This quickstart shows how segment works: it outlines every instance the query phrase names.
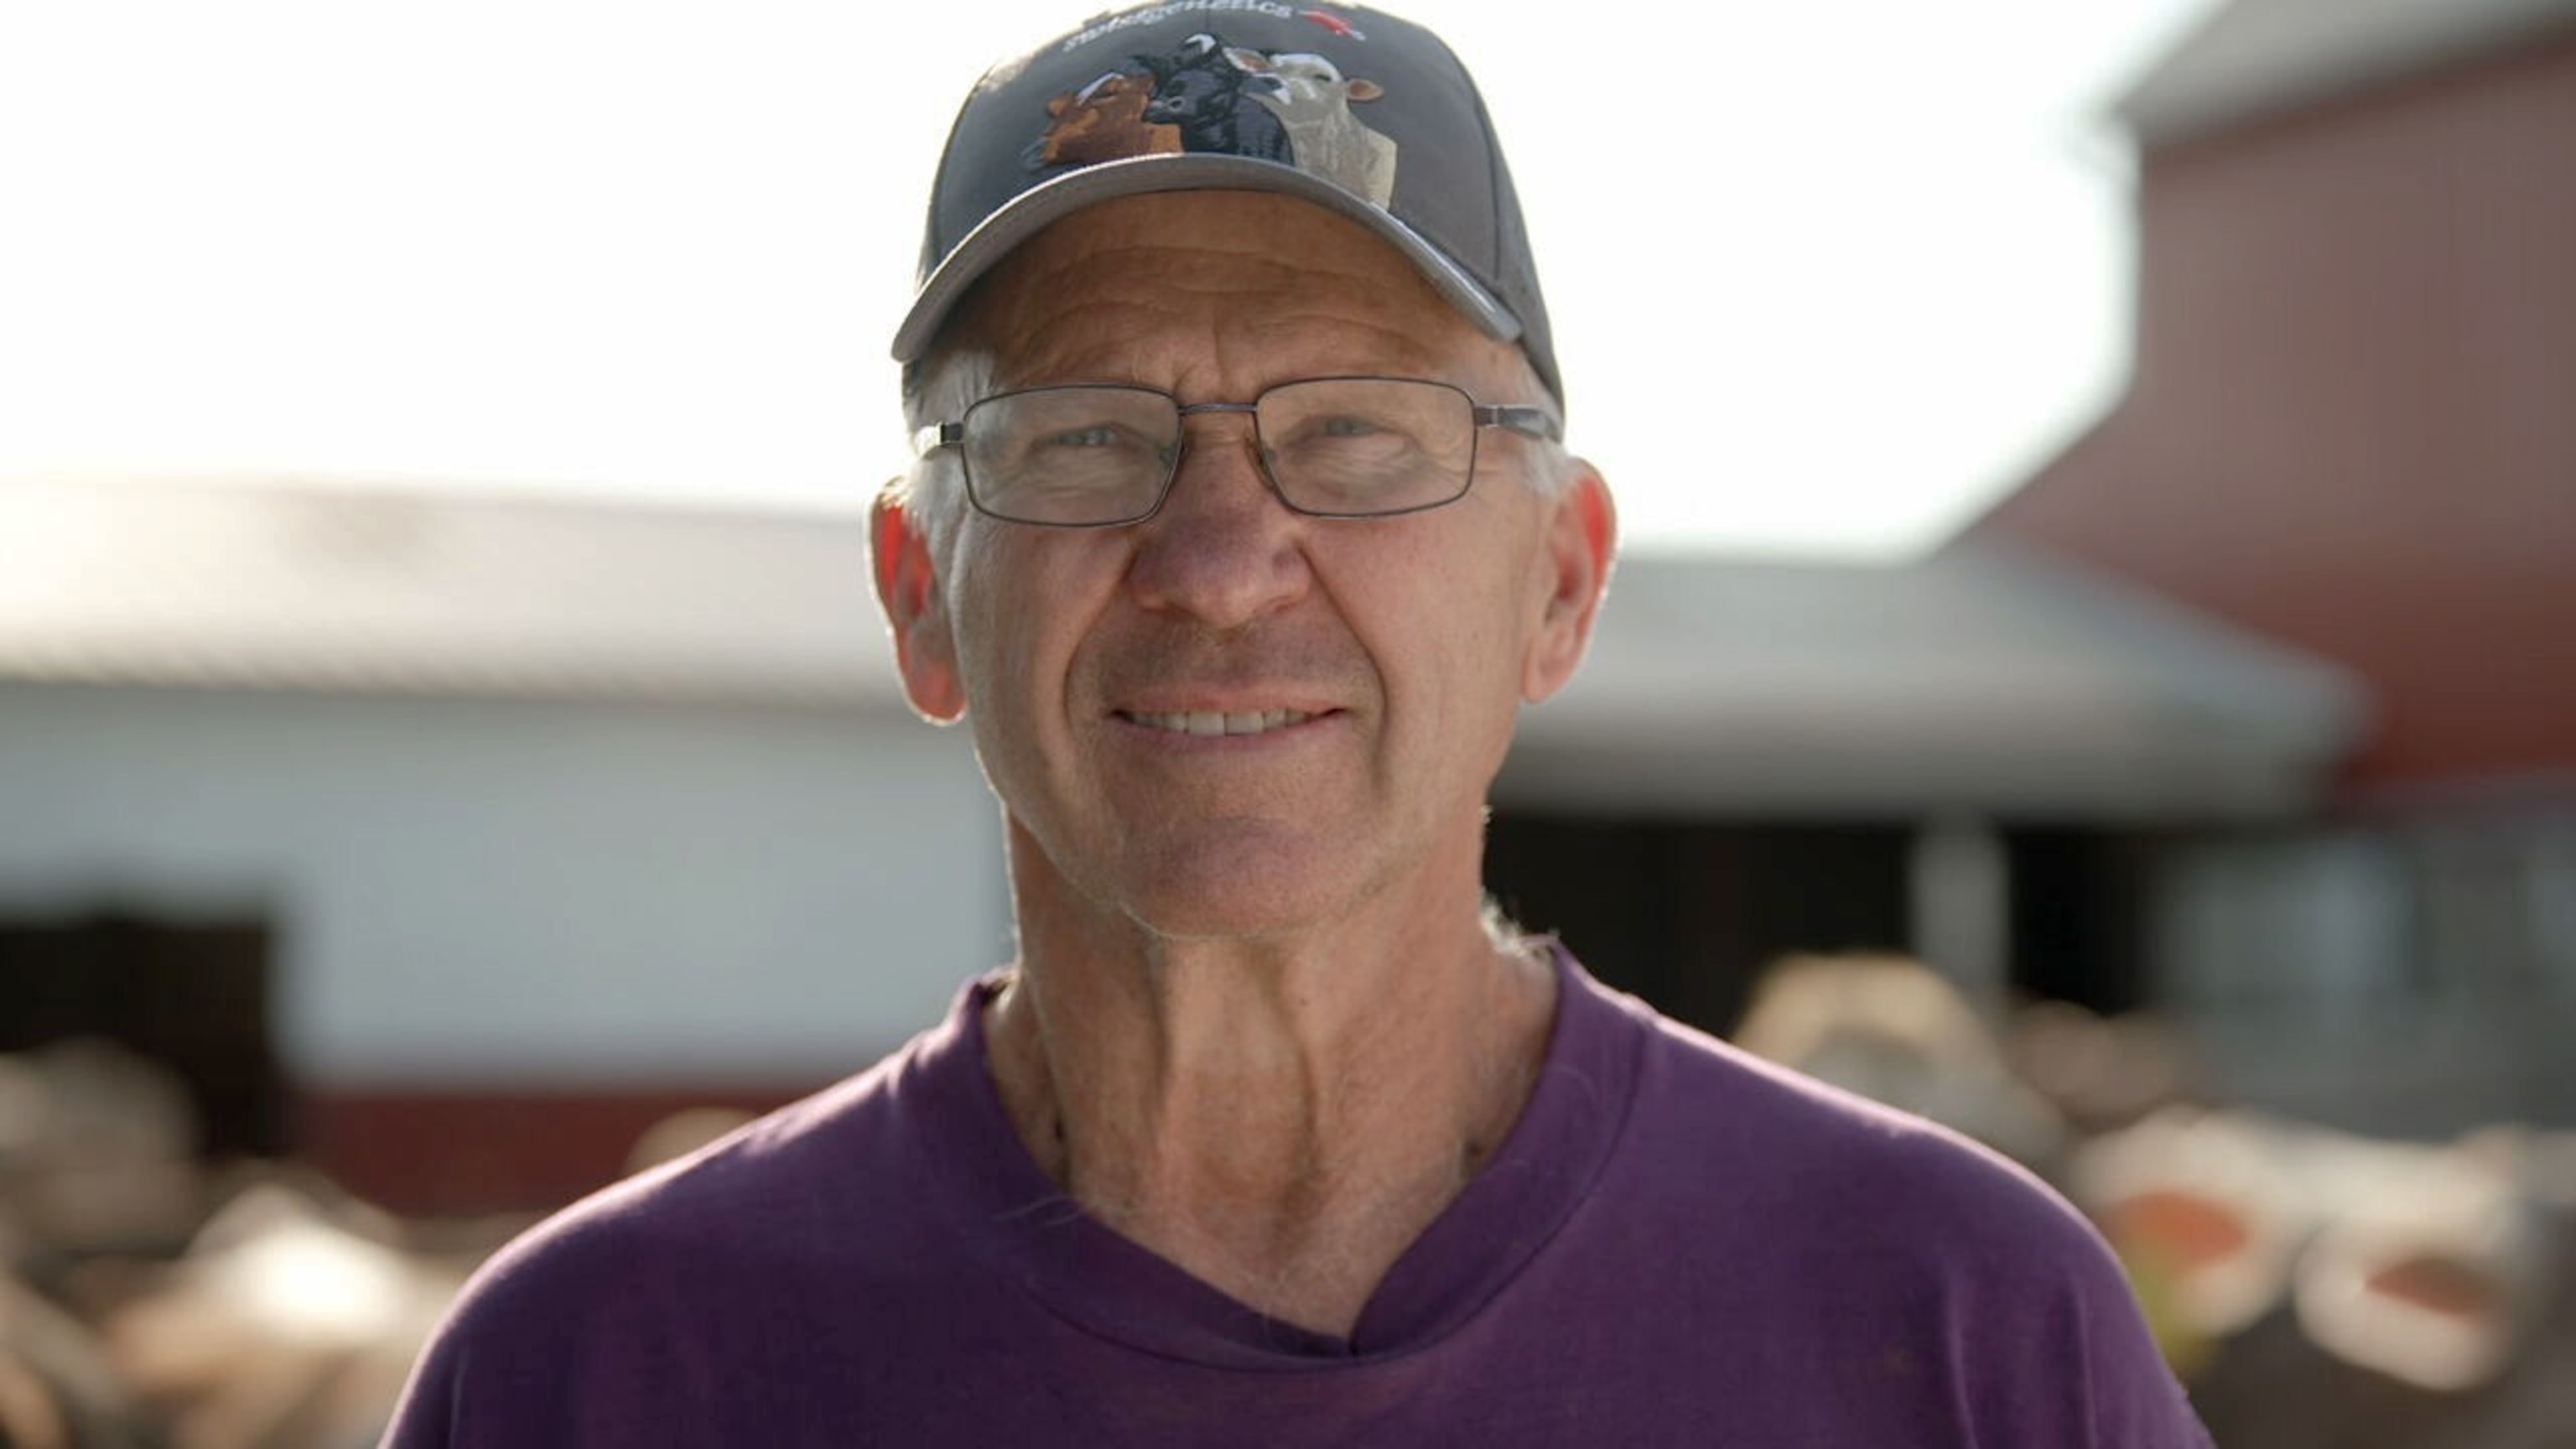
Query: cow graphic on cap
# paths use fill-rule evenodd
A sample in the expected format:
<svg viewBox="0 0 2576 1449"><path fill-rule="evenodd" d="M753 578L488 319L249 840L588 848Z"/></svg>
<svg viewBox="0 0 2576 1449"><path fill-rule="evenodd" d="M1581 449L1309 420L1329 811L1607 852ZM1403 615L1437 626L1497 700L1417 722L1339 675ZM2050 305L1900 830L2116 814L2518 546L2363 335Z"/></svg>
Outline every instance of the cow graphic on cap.
<svg viewBox="0 0 2576 1449"><path fill-rule="evenodd" d="M1129 64L1046 102L1047 125L1024 156L1032 169L1179 152L1244 156L1289 164L1384 207L1394 195L1396 143L1357 120L1350 106L1382 97L1383 88L1366 78L1349 78L1327 57L1309 52L1268 52L1227 44L1220 35L1201 31L1167 54L1130 56Z"/></svg>

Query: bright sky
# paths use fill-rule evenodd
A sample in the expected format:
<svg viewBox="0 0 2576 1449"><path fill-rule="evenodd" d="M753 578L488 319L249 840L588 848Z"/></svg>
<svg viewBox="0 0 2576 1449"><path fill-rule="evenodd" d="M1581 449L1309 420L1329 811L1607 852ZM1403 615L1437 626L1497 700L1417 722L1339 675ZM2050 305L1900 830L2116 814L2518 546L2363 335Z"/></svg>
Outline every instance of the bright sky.
<svg viewBox="0 0 2576 1449"><path fill-rule="evenodd" d="M881 7L844 0L740 0L725 7L583 0L0 1L0 475L305 475L399 487L461 486L788 501L863 499L906 455L886 343L907 299L930 169L956 103L986 61L1065 29L1086 7L1019 0ZM1556 323L1574 443L1612 479L1631 544L1887 556L1931 545L2044 460L2118 395L2128 344L2128 153L2099 111L2212 0L1910 0L1636 7L1418 0L1404 9L1445 33L1477 73L1512 157Z"/></svg>

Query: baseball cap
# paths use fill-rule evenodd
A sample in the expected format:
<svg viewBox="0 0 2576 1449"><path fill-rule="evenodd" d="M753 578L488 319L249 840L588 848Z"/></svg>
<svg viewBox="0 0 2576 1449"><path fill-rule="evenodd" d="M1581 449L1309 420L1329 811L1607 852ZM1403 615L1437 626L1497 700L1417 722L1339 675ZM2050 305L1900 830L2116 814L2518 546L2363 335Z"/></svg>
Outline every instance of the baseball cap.
<svg viewBox="0 0 2576 1449"><path fill-rule="evenodd" d="M941 159L930 202L916 297L893 342L897 362L917 361L970 285L1045 225L1112 197L1175 190L1258 190L1297 196L1366 225L1405 255L1440 293L1488 335L1519 344L1560 406L1564 395L1518 201L1499 143L1470 74L1433 32L1379 10L1258 0L1169 0L1099 15L1046 45L988 71L961 107Z"/></svg>

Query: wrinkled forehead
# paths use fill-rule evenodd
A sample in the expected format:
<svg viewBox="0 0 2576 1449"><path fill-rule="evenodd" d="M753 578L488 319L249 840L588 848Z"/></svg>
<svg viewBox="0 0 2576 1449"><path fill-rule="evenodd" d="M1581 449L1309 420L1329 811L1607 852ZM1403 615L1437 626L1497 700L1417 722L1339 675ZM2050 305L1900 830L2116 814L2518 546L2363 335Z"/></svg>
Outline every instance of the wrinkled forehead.
<svg viewBox="0 0 2576 1449"><path fill-rule="evenodd" d="M1022 244L981 278L941 330L939 351L984 354L1000 387L1077 380L1134 380L1167 387L1201 372L1237 379L1354 373L1438 377L1485 392L1518 390L1531 371L1517 347L1488 336L1437 292L1404 255L1368 229L1293 197L1254 192L1205 191L1149 194L1110 199L1060 219Z"/></svg>

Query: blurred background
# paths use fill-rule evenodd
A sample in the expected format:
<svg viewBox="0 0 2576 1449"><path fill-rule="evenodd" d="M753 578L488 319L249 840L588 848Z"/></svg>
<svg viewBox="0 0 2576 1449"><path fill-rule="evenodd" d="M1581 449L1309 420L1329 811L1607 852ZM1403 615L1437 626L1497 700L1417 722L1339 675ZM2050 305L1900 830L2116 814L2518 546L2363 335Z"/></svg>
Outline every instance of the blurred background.
<svg viewBox="0 0 2576 1449"><path fill-rule="evenodd" d="M1519 921L1564 935L1597 975L1764 1053L1962 1127L2045 1172L2105 1227L2222 1445L2576 1446L2576 0L2174 0L1716 13L1603 26L1546 7L1418 3L1475 67L1512 153L1556 315L1575 442L1609 473L1631 536L1594 656L1566 697L1531 712L1497 795L1490 878ZM331 6L277 1L211 9L114 3L0 17L0 1435L0 1444L211 1448L368 1443L421 1335L478 1256L534 1215L868 1063L1011 951L997 826L966 741L904 712L867 585L863 501L905 455L884 343L905 300L921 198L954 102L994 45L1061 28L1060 6L856 19L841 7Z"/></svg>

